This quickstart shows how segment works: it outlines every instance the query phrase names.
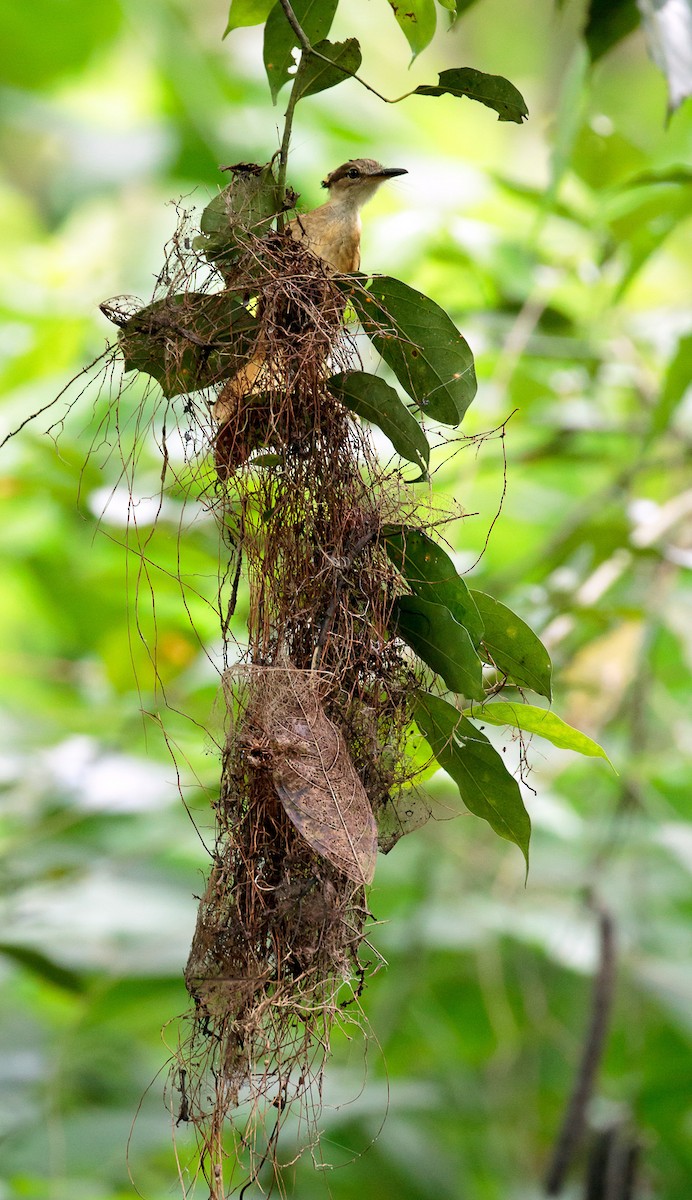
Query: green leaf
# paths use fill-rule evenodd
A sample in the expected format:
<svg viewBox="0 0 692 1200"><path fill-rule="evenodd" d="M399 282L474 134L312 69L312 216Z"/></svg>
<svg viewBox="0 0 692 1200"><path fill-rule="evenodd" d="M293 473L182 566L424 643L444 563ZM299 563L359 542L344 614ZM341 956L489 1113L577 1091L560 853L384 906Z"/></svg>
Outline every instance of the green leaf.
<svg viewBox="0 0 692 1200"><path fill-rule="evenodd" d="M416 420L402 402L396 391L380 378L364 372L351 371L333 377L328 381L329 390L348 408L362 418L378 426L388 437L397 453L420 469L421 475L419 481L427 478L430 450L425 434Z"/></svg>
<svg viewBox="0 0 692 1200"><path fill-rule="evenodd" d="M283 466L284 461L279 455L272 453L260 454L250 460L253 467L276 467Z"/></svg>
<svg viewBox="0 0 692 1200"><path fill-rule="evenodd" d="M167 297L140 310L121 324L120 345L124 358L126 371L137 370L150 375L160 384L166 397L192 392L219 382L233 374L244 362L256 332L256 320L239 301L228 292L210 294L188 293Z"/></svg>
<svg viewBox="0 0 692 1200"><path fill-rule="evenodd" d="M690 182L688 180L678 183L661 181L657 186L631 188L614 194L604 208L612 249L627 265L614 299L619 300L642 267L660 248L665 240L690 214Z"/></svg>
<svg viewBox="0 0 692 1200"><path fill-rule="evenodd" d="M337 65L331 67L321 59L303 52L294 87L296 100L331 88L357 72L363 59L357 38L350 38L343 42L333 43L323 39L314 46L315 51Z"/></svg>
<svg viewBox="0 0 692 1200"><path fill-rule="evenodd" d="M591 0L584 30L584 36L591 61L595 62L636 28L641 20L636 0Z"/></svg>
<svg viewBox="0 0 692 1200"><path fill-rule="evenodd" d="M575 148L580 132L584 127L584 114L587 106L589 67L588 55L584 47L578 43L573 54L563 70L553 132L551 139L550 172L548 187L543 189L542 206L544 211L553 211L563 181L568 171L576 169L577 156ZM596 157L592 148L588 158L590 164L603 177L606 173L593 161ZM609 144L608 153L612 152ZM593 134L588 125L589 132Z"/></svg>
<svg viewBox="0 0 692 1200"><path fill-rule="evenodd" d="M399 25L407 39L414 58L429 44L434 35L436 27L436 12L434 0L401 0L387 0Z"/></svg>
<svg viewBox="0 0 692 1200"><path fill-rule="evenodd" d="M643 187L660 184L692 184L692 167L682 163L661 167L654 167L641 171L625 180L622 186L627 189L635 187Z"/></svg>
<svg viewBox="0 0 692 1200"><path fill-rule="evenodd" d="M465 8L470 7L474 0L459 0L458 5L456 0L437 0L437 3L445 10L448 15L448 21L447 30L451 29Z"/></svg>
<svg viewBox="0 0 692 1200"><path fill-rule="evenodd" d="M508 771L502 758L481 732L452 705L436 696L419 690L416 694L415 719L439 764L456 783L463 803L473 814L485 819L500 836L515 843L522 851L528 868L528 852L531 827L518 784Z"/></svg>
<svg viewBox="0 0 692 1200"><path fill-rule="evenodd" d="M227 36L233 29L243 26L250 26L263 23L274 6L276 0L231 0L228 22L223 37Z"/></svg>
<svg viewBox="0 0 692 1200"><path fill-rule="evenodd" d="M293 50L299 47L298 38L287 20L281 4L277 2L271 10L266 22L264 40L264 62L273 102L276 103L279 91L291 77L290 69L295 65ZM336 11L338 0L292 0L292 7L298 22L312 46L327 37Z"/></svg>
<svg viewBox="0 0 692 1200"><path fill-rule="evenodd" d="M498 701L471 707L466 714L475 720L501 726L509 726L545 738L558 748L572 750L585 756L603 758L610 763L608 756L603 748L596 742L578 730L572 727L551 711L534 706Z"/></svg>
<svg viewBox="0 0 692 1200"><path fill-rule="evenodd" d="M428 821L432 814L430 803L418 785L416 788L406 788L399 793L386 799L376 814L376 820L378 831L378 847L381 853L388 854L402 837L422 827ZM420 783L421 776L417 776L417 782ZM429 761L429 755L426 748L426 756ZM421 747L426 745L421 739Z"/></svg>
<svg viewBox="0 0 692 1200"><path fill-rule="evenodd" d="M476 604L485 627L483 643L491 660L500 671L504 672L513 683L531 688L539 694L551 699L551 682L552 664L547 651L540 640L530 627L505 605L486 594L472 589L471 594Z"/></svg>
<svg viewBox="0 0 692 1200"><path fill-rule="evenodd" d="M450 690L479 700L484 698L482 675L482 665L466 629L456 621L449 610L444 606L413 595L400 597L394 606L393 615L396 622L396 631L431 669L440 675Z"/></svg>
<svg viewBox="0 0 692 1200"><path fill-rule="evenodd" d="M692 334L688 334L680 339L676 353L669 366L663 386L652 414L652 419L648 440L655 438L668 429L676 411L692 382Z"/></svg>
<svg viewBox="0 0 692 1200"><path fill-rule="evenodd" d="M215 265L225 276L244 245L245 236L249 230L260 236L268 232L271 221L281 207L275 178L270 164L238 164L226 169L232 173L232 182L204 208L200 221L201 235L194 240L194 248L202 251L209 262Z"/></svg>
<svg viewBox="0 0 692 1200"><path fill-rule="evenodd" d="M416 88L413 94L427 96L437 96L448 94L459 97L466 97L481 103L497 112L499 121L508 121L521 124L528 115L528 109L522 96L516 87L503 77L485 73L472 68L453 68L440 72L438 85L422 85Z"/></svg>
<svg viewBox="0 0 692 1200"><path fill-rule="evenodd" d="M456 21L478 2L476 0L437 0L438 4L450 14L450 21L449 28L453 27Z"/></svg>
<svg viewBox="0 0 692 1200"><path fill-rule="evenodd" d="M350 299L365 330L377 350L410 396L428 416L446 424L457 425L475 396L477 385L471 351L447 313L428 297L396 279L381 275L372 279L370 287L348 285Z"/></svg>
<svg viewBox="0 0 692 1200"><path fill-rule="evenodd" d="M457 622L465 627L475 647L479 646L485 628L476 605L463 579L459 576L449 555L424 532L402 525L385 527L383 531L386 550L390 559L400 572L413 592L421 598L446 607Z"/></svg>
<svg viewBox="0 0 692 1200"><path fill-rule="evenodd" d="M41 952L29 947L3 942L0 946L0 954L11 959L42 980L71 993L80 993L85 991L85 983L82 977L76 972L59 964Z"/></svg>

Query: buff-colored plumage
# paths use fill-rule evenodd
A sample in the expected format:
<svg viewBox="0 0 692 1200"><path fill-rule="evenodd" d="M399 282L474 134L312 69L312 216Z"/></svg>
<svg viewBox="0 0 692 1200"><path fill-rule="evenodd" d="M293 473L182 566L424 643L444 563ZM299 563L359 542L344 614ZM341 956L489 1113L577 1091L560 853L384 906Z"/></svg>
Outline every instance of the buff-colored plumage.
<svg viewBox="0 0 692 1200"><path fill-rule="evenodd" d="M349 273L358 270L360 265L360 239L361 231L360 210L387 178L406 173L404 169L395 168L387 169L372 159L355 159L344 163L329 175L322 185L329 190L329 200L323 205L292 220L288 227L293 237L305 244L307 248L337 272Z"/></svg>
<svg viewBox="0 0 692 1200"><path fill-rule="evenodd" d="M353 159L341 165L327 176L322 185L330 192L326 203L304 214L300 214L291 220L287 227L292 237L320 259L334 272L350 273L358 270L360 266L361 208L388 178L407 173L405 169L384 167L373 159ZM229 380L212 409L215 419L221 423L230 417L242 397L252 393L261 374L266 357L259 345L252 359Z"/></svg>

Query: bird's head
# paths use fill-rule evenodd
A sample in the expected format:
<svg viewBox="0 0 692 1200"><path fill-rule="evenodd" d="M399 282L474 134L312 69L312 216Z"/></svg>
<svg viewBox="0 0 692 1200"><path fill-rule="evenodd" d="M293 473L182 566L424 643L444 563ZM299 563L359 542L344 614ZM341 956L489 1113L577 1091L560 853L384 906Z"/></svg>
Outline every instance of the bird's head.
<svg viewBox="0 0 692 1200"><path fill-rule="evenodd" d="M374 160L368 159L352 159L341 165L328 175L321 185L329 191L330 200L338 200L359 207L369 199L383 182L390 178L408 173L404 168L386 168Z"/></svg>

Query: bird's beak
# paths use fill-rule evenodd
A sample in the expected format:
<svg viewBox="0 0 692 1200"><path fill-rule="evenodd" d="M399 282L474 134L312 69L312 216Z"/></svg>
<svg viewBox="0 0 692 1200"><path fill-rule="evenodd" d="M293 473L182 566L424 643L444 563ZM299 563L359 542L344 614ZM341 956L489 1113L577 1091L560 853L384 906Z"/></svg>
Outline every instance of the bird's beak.
<svg viewBox="0 0 692 1200"><path fill-rule="evenodd" d="M378 174L379 177L388 178L402 175L408 173L407 169L399 168L383 168Z"/></svg>

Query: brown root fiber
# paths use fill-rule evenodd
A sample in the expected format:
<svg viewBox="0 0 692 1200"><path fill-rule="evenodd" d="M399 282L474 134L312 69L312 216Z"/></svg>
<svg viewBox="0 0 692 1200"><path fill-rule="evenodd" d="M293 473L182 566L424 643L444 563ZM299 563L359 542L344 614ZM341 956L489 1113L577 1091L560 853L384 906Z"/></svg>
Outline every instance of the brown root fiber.
<svg viewBox="0 0 692 1200"><path fill-rule="evenodd" d="M247 647L223 677L229 720L217 814L217 838L212 870L202 901L184 980L195 1003L190 1041L176 1066L186 1077L185 1119L197 1125L202 1143L202 1168L215 1200L229 1194L223 1175L230 1167L221 1132L227 1119L237 1133L236 1148L251 1181L265 1164L276 1169L278 1132L293 1104L308 1118L320 1112L321 1078L333 1024L360 995L367 969L360 956L368 913L364 889L374 873L379 821L387 828L387 845L396 819L394 804L408 773L405 743L416 679L410 659L389 632L400 579L380 543L384 484L364 430L328 390L328 377L355 364L355 351L343 328L344 296L322 263L286 235L253 241L240 259L230 284L258 314L258 331L244 363L218 390L212 407L220 426L214 437L218 511L227 537L241 555L250 594Z"/></svg>

